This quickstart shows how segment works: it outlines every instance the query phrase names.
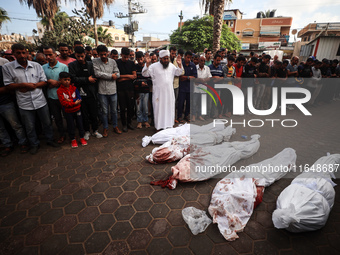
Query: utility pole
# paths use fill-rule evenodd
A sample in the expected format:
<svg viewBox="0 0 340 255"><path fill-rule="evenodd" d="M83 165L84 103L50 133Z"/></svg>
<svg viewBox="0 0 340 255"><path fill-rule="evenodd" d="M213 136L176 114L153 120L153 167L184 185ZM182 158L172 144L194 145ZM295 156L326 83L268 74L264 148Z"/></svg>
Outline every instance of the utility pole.
<svg viewBox="0 0 340 255"><path fill-rule="evenodd" d="M125 24L124 27L124 31L129 37L130 47L135 47L135 45L134 32L138 31L138 21L133 21L133 15L136 14L142 14L147 12L147 10L143 8L143 6L138 2L135 3L131 1L133 0L128 0L128 14L124 15L122 14L124 13L115 13L115 17L120 18L128 18L128 24Z"/></svg>
<svg viewBox="0 0 340 255"><path fill-rule="evenodd" d="M179 16L180 20L180 33L182 29L182 19L183 21L182 9Z"/></svg>

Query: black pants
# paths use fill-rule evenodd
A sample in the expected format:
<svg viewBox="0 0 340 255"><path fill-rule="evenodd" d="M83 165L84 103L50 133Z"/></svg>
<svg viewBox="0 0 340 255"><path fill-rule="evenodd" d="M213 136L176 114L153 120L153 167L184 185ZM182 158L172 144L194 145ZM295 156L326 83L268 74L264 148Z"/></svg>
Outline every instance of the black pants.
<svg viewBox="0 0 340 255"><path fill-rule="evenodd" d="M62 113L64 113L64 111L61 105L59 100L48 98L48 104L50 112L54 117L55 122L60 136L64 136L65 134L65 129L63 124L63 120Z"/></svg>
<svg viewBox="0 0 340 255"><path fill-rule="evenodd" d="M152 121L153 123L154 119L154 113L153 109L152 96L152 92L149 92L149 100L150 106L149 108L150 118Z"/></svg>
<svg viewBox="0 0 340 255"><path fill-rule="evenodd" d="M178 101L178 107L177 118L179 119L183 118L182 117L184 106L184 101L185 103L185 118L187 118L190 113L190 92L179 92Z"/></svg>
<svg viewBox="0 0 340 255"><path fill-rule="evenodd" d="M93 97L83 97L82 100L81 107L81 111L82 113L84 130L86 131L90 131L90 124L93 132L97 130L98 128L98 105L97 100Z"/></svg>
<svg viewBox="0 0 340 255"><path fill-rule="evenodd" d="M75 121L79 132L80 139L81 138L83 138L85 132L84 132L82 116L80 109L79 111L72 113L65 113L65 117L67 122L67 127L69 136L71 140L74 140L75 138Z"/></svg>
<svg viewBox="0 0 340 255"><path fill-rule="evenodd" d="M127 124L131 124L131 122L134 112L134 102L135 104L134 97L134 93L133 89L132 91L125 90L123 91L119 91L118 94L118 101L120 109L120 113L121 121L123 126L127 126ZM126 113L127 111L127 115L126 117Z"/></svg>

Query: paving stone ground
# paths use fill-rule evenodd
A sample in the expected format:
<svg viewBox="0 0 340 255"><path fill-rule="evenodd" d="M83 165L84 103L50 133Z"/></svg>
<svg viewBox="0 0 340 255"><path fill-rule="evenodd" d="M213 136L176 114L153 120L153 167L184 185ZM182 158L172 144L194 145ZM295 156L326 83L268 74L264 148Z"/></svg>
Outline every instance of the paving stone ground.
<svg viewBox="0 0 340 255"><path fill-rule="evenodd" d="M340 254L340 188L335 186L336 200L326 225L320 230L312 232L295 234L274 228L271 218L277 196L292 180L287 178L282 179L265 190L262 204L256 208L243 233L239 234L239 239L233 242L226 241L219 232L216 224L211 224L205 232L196 236L192 235L181 215L181 210L189 205L200 209L207 210L213 188L219 179L213 179L198 183L182 183L173 191L149 185L149 181L167 178L171 172L171 168L175 163L163 165L152 165L144 160L155 146L154 144L142 149L141 140L144 135L152 135L156 130L148 129L130 131L121 135L114 134L111 128L108 139L98 139L91 137L88 146L72 149L68 143L57 149L46 147L44 139L38 155L19 154L18 148L7 158L0 158L0 254L73 254L229 254L328 254ZM278 112L269 117L281 119L298 119L298 126L294 128L284 128L278 125L273 128L267 122L263 128L242 127L236 124L237 132L232 140L242 140L241 135L260 134L261 147L257 153L249 159L238 162L236 166L247 165L271 157L286 147L293 147L297 153L297 164L311 164L328 152L339 153L340 101L309 109L314 116L303 116L299 110L288 112L286 116L280 116ZM234 117L233 121L239 121L260 118L250 115Z"/></svg>

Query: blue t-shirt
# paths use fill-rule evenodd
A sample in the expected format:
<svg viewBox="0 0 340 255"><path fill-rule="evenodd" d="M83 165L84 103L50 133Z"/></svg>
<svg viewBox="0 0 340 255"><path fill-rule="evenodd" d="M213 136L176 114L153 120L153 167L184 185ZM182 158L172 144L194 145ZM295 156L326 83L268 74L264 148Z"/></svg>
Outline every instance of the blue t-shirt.
<svg viewBox="0 0 340 255"><path fill-rule="evenodd" d="M68 66L57 61L57 63L54 67L50 67L50 64L48 63L42 66L43 69L47 79L48 80L50 79L59 81L59 74L62 72L69 72ZM58 100L57 89L59 88L48 88L47 92L48 98L55 99L53 100Z"/></svg>

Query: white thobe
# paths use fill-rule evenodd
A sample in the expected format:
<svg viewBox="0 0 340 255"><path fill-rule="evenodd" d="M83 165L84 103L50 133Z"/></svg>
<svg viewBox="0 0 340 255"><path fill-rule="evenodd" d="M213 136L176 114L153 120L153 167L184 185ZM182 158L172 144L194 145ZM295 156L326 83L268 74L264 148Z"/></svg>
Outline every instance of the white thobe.
<svg viewBox="0 0 340 255"><path fill-rule="evenodd" d="M153 91L152 100L154 112L154 118L155 128L158 130L173 127L175 118L175 99L173 85L174 76L179 76L182 74L183 68L177 68L170 62L168 68L164 69L162 64L159 62L153 64L148 67L145 65L142 71L142 75L145 77L151 77L153 84Z"/></svg>

